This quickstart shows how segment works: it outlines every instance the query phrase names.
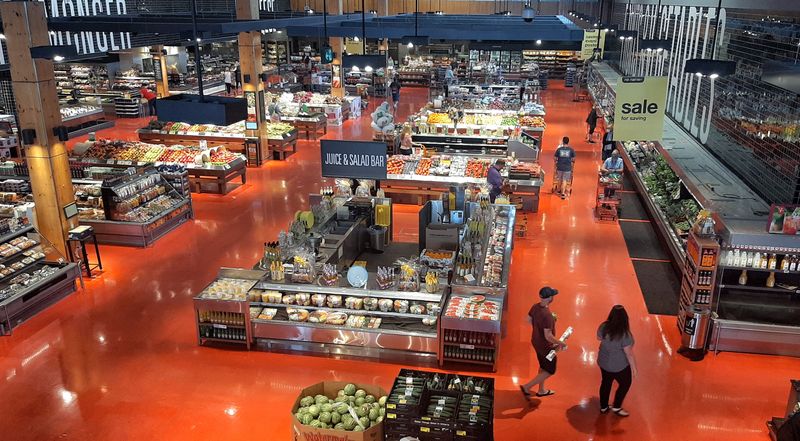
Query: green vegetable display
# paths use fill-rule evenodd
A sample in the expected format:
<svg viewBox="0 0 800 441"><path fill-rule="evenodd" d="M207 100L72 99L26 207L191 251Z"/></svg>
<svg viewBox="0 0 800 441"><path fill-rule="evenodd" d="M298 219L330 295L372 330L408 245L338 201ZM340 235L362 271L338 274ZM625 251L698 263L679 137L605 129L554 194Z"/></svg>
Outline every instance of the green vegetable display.
<svg viewBox="0 0 800 441"><path fill-rule="evenodd" d="M300 406L294 415L301 424L317 428L326 428L335 430L354 431L363 431L383 421L385 413L386 396L378 397L368 394L365 390L359 389L353 384L347 384L343 389L338 391L336 397L331 399L323 395L309 396L303 397L300 401ZM356 420L352 415L358 416Z"/></svg>

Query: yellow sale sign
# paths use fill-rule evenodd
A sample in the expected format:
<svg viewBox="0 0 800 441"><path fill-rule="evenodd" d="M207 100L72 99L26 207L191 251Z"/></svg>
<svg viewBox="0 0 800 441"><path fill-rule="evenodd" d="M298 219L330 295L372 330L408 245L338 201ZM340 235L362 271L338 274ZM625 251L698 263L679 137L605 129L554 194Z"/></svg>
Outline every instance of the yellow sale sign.
<svg viewBox="0 0 800 441"><path fill-rule="evenodd" d="M580 56L580 60L587 60L591 58L595 49L599 47L601 51L600 55L602 56L606 35L606 30L598 30L592 29L590 30L584 30L584 34ZM598 38L599 40L599 46L598 43Z"/></svg>
<svg viewBox="0 0 800 441"><path fill-rule="evenodd" d="M614 139L620 141L640 140L651 141L660 141L663 135L667 87L668 81L667 77L622 77L621 82L617 84L615 101L614 122Z"/></svg>

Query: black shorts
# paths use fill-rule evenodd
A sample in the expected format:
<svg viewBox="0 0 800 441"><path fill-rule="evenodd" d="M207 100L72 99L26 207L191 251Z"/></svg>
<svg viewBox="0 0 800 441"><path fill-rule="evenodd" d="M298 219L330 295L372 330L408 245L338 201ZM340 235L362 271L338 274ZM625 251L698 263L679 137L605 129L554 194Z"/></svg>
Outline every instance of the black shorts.
<svg viewBox="0 0 800 441"><path fill-rule="evenodd" d="M537 351L536 353L538 362L541 369L547 372L552 375L556 373L557 360L557 356L551 361L546 358L547 353L541 354Z"/></svg>

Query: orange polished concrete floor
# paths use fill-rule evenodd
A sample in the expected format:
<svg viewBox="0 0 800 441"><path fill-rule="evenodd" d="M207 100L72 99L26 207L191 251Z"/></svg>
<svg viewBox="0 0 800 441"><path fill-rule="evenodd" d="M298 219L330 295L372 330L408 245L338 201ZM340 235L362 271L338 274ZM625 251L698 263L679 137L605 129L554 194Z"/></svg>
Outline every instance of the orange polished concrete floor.
<svg viewBox="0 0 800 441"><path fill-rule="evenodd" d="M250 267L260 256L262 242L273 240L296 210L306 206L307 194L318 191L320 180L318 143L301 141L298 153L284 162L273 161L259 169L248 170L248 183L226 196L193 195L196 218L146 249L102 246L105 274L87 283L86 289L65 299L14 330L11 337L0 337L0 439L5 441L42 440L291 440L289 410L300 389L323 379L372 383L388 388L402 365L223 349L197 346L191 298L214 278L220 266ZM570 135L578 152L574 194L567 202L544 192L539 214L529 216L529 238L517 240L513 258L506 335L502 343L496 391L495 439L502 441L529 440L766 440L765 420L784 411L789 378L798 378L800 359L724 353L694 364L675 354L680 341L673 317L648 315L618 225L595 223L592 213L598 146L581 142L588 104L571 102L571 91L549 90L543 96L548 111L542 164L551 177L551 155L561 136ZM614 303L624 304L630 313L640 371L624 406L632 413L628 419L598 414L597 326ZM557 394L527 403L516 388L536 373L529 344L530 327L526 314L541 285L555 285L561 292L552 307L559 317L558 328L576 327L567 352L559 356L559 372L548 384ZM332 129L328 136L361 139L371 136L367 117ZM415 238L415 207L398 207L398 231L403 238ZM403 117L425 103L425 90L405 89L400 113ZM124 121L100 136L131 137L142 121Z"/></svg>

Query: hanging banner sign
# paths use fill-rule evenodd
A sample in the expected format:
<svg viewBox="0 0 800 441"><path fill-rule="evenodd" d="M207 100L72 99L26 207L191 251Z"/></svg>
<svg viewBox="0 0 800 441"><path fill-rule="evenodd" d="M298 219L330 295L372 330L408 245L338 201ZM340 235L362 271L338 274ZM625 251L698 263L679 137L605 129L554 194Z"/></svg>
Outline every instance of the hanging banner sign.
<svg viewBox="0 0 800 441"><path fill-rule="evenodd" d="M335 140L320 140L322 177L338 178L374 179L379 180L386 179L387 173L387 144L382 142Z"/></svg>
<svg viewBox="0 0 800 441"><path fill-rule="evenodd" d="M662 140L665 115L665 108L667 88L667 77L622 77L621 82L617 84L614 118L614 139L620 141L640 140L657 141Z"/></svg>
<svg viewBox="0 0 800 441"><path fill-rule="evenodd" d="M107 32L85 31L76 32L66 31L50 31L49 36L51 45L74 45L78 54L88 54L131 49L131 32ZM128 15L127 4L126 0L48 0L46 4L48 18L97 17L115 17Z"/></svg>
<svg viewBox="0 0 800 441"><path fill-rule="evenodd" d="M605 42L606 34L605 30L584 30L584 34L581 51L579 58L582 60L586 60L591 58L595 49L599 47L601 56L602 57ZM599 46L598 45L598 37L599 39Z"/></svg>

